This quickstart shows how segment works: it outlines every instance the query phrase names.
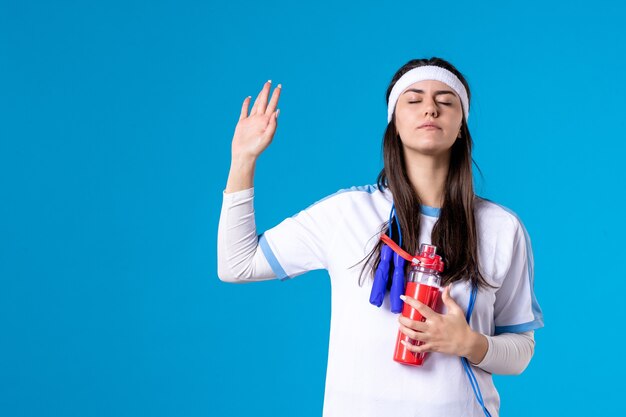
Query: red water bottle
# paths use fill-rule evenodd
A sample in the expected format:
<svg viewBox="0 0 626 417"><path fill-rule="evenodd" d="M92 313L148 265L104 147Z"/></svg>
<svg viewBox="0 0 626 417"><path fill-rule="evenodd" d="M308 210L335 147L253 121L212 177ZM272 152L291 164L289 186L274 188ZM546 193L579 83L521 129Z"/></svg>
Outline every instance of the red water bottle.
<svg viewBox="0 0 626 417"><path fill-rule="evenodd" d="M421 244L419 254L415 257L418 262L414 261L409 273L406 284L405 295L413 298L429 306L432 310L437 311L441 297L441 278L440 273L443 272L444 266L441 256L437 255L435 246L427 244ZM399 330L393 359L403 364L415 366L421 366L426 356L426 353L415 353L408 350L401 342L403 339L406 343L418 346L423 342L411 339ZM404 303L403 308L402 315L412 320L419 321L425 321L425 318L416 310L407 303Z"/></svg>

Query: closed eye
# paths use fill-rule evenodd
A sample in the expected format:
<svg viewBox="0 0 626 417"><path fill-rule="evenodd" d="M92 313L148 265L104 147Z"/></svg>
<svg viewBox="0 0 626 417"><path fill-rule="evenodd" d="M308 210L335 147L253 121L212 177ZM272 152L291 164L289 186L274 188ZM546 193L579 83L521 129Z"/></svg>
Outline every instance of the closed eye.
<svg viewBox="0 0 626 417"><path fill-rule="evenodd" d="M452 105L452 103L444 102L439 102L439 104L448 105L448 106ZM422 101L420 101L410 101L407 103L418 103Z"/></svg>

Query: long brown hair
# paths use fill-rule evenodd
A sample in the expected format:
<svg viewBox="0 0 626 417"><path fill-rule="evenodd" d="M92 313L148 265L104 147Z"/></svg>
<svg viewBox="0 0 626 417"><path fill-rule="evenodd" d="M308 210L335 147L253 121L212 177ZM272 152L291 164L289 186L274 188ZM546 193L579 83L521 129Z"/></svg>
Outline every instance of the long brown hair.
<svg viewBox="0 0 626 417"><path fill-rule="evenodd" d="M431 236L432 244L437 246L439 254L444 258L446 266L442 276L442 285L468 279L473 284L480 286L490 286L483 277L479 269L476 224L474 215L475 195L473 185L471 153L473 142L464 116L460 136L451 148L450 164L445 186L445 194L439 217L433 228ZM396 129L395 112L387 127L383 139L383 152L384 166L377 178L378 189L382 191L387 188L392 192L397 217L400 221L402 232L402 248L413 255L419 249L420 213L421 201L411 184L407 174L402 144ZM411 69L426 65L433 65L445 68L455 74L466 88L469 101L471 97L468 83L461 73L450 63L440 58L434 57L429 59L417 59L409 61L396 72L387 88L386 97L387 104L391 90L400 77ZM360 263L366 260L359 277L359 285L362 285L362 278L369 265L373 265L370 270L372 278L379 264L382 241L378 240L374 248ZM394 216L390 225L388 221L381 225L380 232L389 235L390 226L394 240L398 244L399 229ZM411 266L407 261L406 270ZM388 284L393 280L389 279Z"/></svg>

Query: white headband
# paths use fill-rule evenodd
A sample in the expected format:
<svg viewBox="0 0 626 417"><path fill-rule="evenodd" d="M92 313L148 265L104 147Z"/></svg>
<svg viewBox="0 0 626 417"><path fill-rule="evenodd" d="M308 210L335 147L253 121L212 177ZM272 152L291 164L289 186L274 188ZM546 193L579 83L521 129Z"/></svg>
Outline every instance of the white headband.
<svg viewBox="0 0 626 417"><path fill-rule="evenodd" d="M393 87L389 97L388 108L388 123L390 122L399 96L411 85L422 80L435 80L443 82L452 88L460 98L466 121L469 116L469 102L467 92L464 86L456 75L444 68L437 66L430 65L417 67L410 70L400 77Z"/></svg>

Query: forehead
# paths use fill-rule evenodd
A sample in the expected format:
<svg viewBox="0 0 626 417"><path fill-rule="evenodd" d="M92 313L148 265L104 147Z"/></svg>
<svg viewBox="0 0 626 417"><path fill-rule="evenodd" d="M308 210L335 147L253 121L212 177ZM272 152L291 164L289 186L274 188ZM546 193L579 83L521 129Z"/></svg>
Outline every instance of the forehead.
<svg viewBox="0 0 626 417"><path fill-rule="evenodd" d="M441 91L448 91L452 92L454 96L457 96L453 89L447 84L443 82L436 80L424 80L417 82L410 85L402 92L404 93L410 90L421 90L427 93Z"/></svg>

